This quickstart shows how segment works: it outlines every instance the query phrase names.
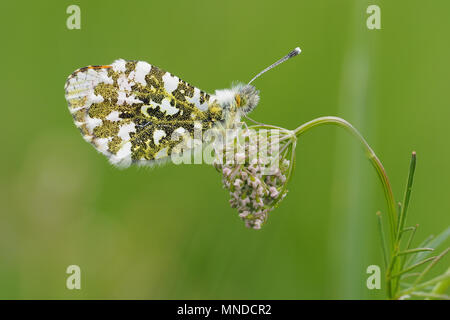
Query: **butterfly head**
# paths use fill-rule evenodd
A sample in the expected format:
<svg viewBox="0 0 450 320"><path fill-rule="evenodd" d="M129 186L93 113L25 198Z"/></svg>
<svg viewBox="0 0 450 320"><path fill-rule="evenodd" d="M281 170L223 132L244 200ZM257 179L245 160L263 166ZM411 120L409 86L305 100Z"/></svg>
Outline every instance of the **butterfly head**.
<svg viewBox="0 0 450 320"><path fill-rule="evenodd" d="M259 96L259 92L254 86L246 84L242 84L235 86L233 91L235 92L234 97L234 102L237 110L244 115L251 112L257 105L259 101L260 97Z"/></svg>
<svg viewBox="0 0 450 320"><path fill-rule="evenodd" d="M239 84L234 85L229 89L216 90L215 94L213 96L212 102L210 109L213 109L217 107L221 109L236 115L241 116L246 114L252 111L257 105L259 101L259 92L254 86L247 84L243 84L239 83Z"/></svg>
<svg viewBox="0 0 450 320"><path fill-rule="evenodd" d="M228 115L232 115L232 118L248 114L256 107L259 101L259 92L251 83L263 74L268 71L291 58L298 55L301 51L299 47L297 47L285 56L260 72L247 84L239 84L235 85L230 89L216 90L212 100L213 101L210 106L210 111L213 112L216 110L225 110Z"/></svg>

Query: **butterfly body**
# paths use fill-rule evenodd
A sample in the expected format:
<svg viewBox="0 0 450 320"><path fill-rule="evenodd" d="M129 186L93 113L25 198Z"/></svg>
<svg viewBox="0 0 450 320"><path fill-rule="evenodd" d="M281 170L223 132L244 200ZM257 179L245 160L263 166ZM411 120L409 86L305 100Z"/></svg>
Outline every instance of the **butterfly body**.
<svg viewBox="0 0 450 320"><path fill-rule="evenodd" d="M100 152L106 156L112 164L126 168L133 163L149 165L166 160L173 154L182 152L187 146L193 146L192 141L196 140L195 131L218 130L232 128L240 121L241 117L254 109L259 101L259 92L251 85L236 85L230 89L218 90L211 95L189 84L168 72L142 61L133 61L117 60L110 65L84 67L76 71L68 78L65 88L69 109L76 125L80 130L85 140L89 142Z"/></svg>

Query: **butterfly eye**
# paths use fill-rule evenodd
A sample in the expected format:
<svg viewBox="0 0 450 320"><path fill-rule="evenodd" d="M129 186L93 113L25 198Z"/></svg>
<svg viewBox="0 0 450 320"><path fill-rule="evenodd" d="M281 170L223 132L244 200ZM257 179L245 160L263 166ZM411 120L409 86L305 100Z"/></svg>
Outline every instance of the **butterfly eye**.
<svg viewBox="0 0 450 320"><path fill-rule="evenodd" d="M241 96L238 94L235 95L235 100L237 107L240 107L241 105Z"/></svg>

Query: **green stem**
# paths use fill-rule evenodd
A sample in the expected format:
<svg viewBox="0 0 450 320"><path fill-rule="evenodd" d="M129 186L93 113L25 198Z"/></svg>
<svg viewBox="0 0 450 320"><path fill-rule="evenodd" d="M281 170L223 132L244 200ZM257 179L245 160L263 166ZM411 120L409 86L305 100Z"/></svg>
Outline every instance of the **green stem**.
<svg viewBox="0 0 450 320"><path fill-rule="evenodd" d="M388 208L389 223L390 227L391 247L392 252L394 248L393 246L396 235L397 221L396 204L390 183L385 170L381 162L378 158L375 153L360 133L347 121L341 118L329 116L314 119L302 125L293 131L297 137L314 127L325 124L331 124L336 125L345 129L348 131L359 140L365 150L367 156L376 170L379 177L382 183Z"/></svg>
<svg viewBox="0 0 450 320"><path fill-rule="evenodd" d="M386 272L386 278L388 297L393 298L398 288L398 277L393 279L391 275L399 272L399 265L395 255L395 253L398 249L396 240L397 236L398 219L396 209L397 209L397 205L394 199L393 192L386 172L381 162L367 142L359 132L347 121L341 118L330 116L313 119L294 130L295 135L298 137L310 129L320 125L331 124L336 125L349 131L362 145L368 158L371 162L377 173L383 187L384 193L388 208L388 215L390 235L390 252L392 258Z"/></svg>

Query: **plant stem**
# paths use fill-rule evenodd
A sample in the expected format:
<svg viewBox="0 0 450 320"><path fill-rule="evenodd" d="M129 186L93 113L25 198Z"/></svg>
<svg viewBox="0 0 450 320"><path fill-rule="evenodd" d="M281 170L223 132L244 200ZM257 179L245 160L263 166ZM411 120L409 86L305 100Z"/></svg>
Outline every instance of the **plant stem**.
<svg viewBox="0 0 450 320"><path fill-rule="evenodd" d="M387 204L390 229L391 247L391 253L394 249L394 241L396 238L397 221L396 202L395 202L391 186L385 170L381 162L378 158L375 153L360 133L347 121L338 117L328 116L314 119L302 125L293 131L297 137L298 137L310 129L319 125L330 124L336 125L345 129L348 131L359 140L365 150L367 156L376 170L379 177L382 183Z"/></svg>
<svg viewBox="0 0 450 320"><path fill-rule="evenodd" d="M386 245L385 241L385 237L381 212L378 211L377 213L379 230L382 249L384 262L385 264L385 268L389 267L388 266L388 258Z"/></svg>
<svg viewBox="0 0 450 320"><path fill-rule="evenodd" d="M386 172L381 162L367 142L359 132L347 121L338 117L328 116L314 119L302 125L293 131L297 137L298 137L310 129L320 125L331 124L336 125L349 131L362 145L368 158L375 169L382 184L388 209L388 215L390 235L390 245L391 261L388 262L388 266L386 274L387 292L389 298L393 298L398 288L399 278L392 278L391 274L400 272L398 260L395 254L398 250L397 233L396 235L399 221L397 215L397 205L394 198L392 189Z"/></svg>

